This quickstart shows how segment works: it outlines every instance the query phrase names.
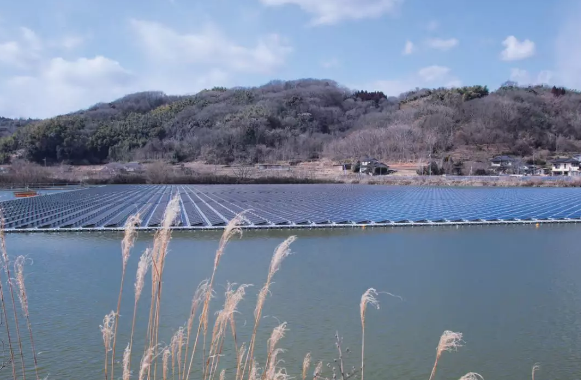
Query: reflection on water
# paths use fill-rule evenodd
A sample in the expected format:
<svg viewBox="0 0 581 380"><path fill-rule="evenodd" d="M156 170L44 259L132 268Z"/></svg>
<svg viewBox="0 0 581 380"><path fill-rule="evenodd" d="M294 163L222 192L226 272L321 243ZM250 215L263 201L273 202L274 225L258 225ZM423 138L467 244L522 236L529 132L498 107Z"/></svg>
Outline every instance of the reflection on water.
<svg viewBox="0 0 581 380"><path fill-rule="evenodd" d="M279 345L289 350L282 355L289 372L298 376L304 353L311 351L315 361L335 359L334 336L337 329L353 352L347 364L358 366L360 341L359 301L362 293L370 287L400 295L402 300L380 294L381 310L369 309L367 315L366 360L366 379L425 379L429 377L439 337L444 330L463 331L465 344L457 353L446 353L439 366L439 378L457 378L470 371L475 371L490 379L511 379L528 377L533 364L540 361L545 378L574 379L581 373L581 275L581 257L578 243L579 225L535 227L531 226L443 228L408 228L326 231L297 231L299 239L293 244L293 252L276 275L264 311L257 357L264 364L265 341L278 321L288 321L289 332ZM100 379L104 352L99 327L105 314L116 307L120 276L120 234L109 233L8 235L10 255L26 254L35 264L26 268L32 321L43 374L55 379ZM200 281L210 275L219 234L212 232L176 232L171 243L164 276L163 299L160 337L167 343L175 330L186 322L193 292ZM222 294L227 282L254 284L241 304L237 318L239 342L249 340L257 291L265 281L272 250L288 235L290 231L254 231L231 243L221 261L216 280L217 296L213 304L217 308L223 300ZM118 352L125 347L130 329L133 301L132 284L139 254L151 243L151 235L143 233L139 237L130 260L119 329L120 333ZM149 290L145 288L137 323L138 339L135 347L143 347L143 334L147 324Z"/></svg>

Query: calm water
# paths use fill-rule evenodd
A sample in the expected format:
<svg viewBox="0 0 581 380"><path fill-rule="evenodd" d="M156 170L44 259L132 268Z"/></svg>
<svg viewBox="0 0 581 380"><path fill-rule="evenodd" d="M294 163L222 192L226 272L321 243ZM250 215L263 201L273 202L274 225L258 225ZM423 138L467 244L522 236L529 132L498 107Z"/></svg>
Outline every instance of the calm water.
<svg viewBox="0 0 581 380"><path fill-rule="evenodd" d="M447 329L464 333L465 346L456 353L445 353L440 362L438 379L456 379L470 371L479 372L486 379L505 379L528 378L532 364L540 361L542 368L538 378L579 379L581 374L581 268L580 225L549 226L416 228L365 230L301 231L293 247L294 254L284 262L266 304L257 356L264 363L265 341L278 320L288 322L289 332L279 345L289 350L283 355L289 373L299 375L303 355L310 350L315 360L331 360L335 357L334 336L337 329L344 338L344 345L356 351L346 364L358 366L360 342L359 300L362 293L370 287L400 295L403 300L381 294L381 310L368 309L366 357L366 379L428 379L440 334ZM27 255L34 263L26 267L32 321L43 374L52 379L102 379L103 346L99 329L104 314L115 308L120 276L120 234L11 234L8 239L9 253ZM193 292L199 282L209 276L219 234L209 233L175 233L170 248L165 275L161 337L168 342L175 329L186 321ZM237 323L241 341L248 341L257 289L263 284L273 249L289 231L246 232L242 239L231 242L219 267L214 305L219 306L226 281L255 284L241 305ZM129 273L121 319L118 352L125 347L132 313L132 284L139 253L150 244L151 235L141 233L129 264ZM141 347L149 292L147 288L142 299L142 311L137 328ZM0 371L0 378L9 378L7 369Z"/></svg>

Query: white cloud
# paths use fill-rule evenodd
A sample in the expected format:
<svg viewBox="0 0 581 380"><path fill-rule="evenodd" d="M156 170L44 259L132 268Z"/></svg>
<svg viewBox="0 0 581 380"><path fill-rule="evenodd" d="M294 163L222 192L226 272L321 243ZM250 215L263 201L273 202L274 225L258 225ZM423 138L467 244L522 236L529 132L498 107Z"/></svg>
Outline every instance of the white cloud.
<svg viewBox="0 0 581 380"><path fill-rule="evenodd" d="M516 37L511 35L506 38L502 43L505 48L501 53L501 59L505 61L509 61L520 60L528 58L534 55L536 49L535 44L533 41L526 39L520 42Z"/></svg>
<svg viewBox="0 0 581 380"><path fill-rule="evenodd" d="M99 55L92 58L80 58L69 60L60 57L52 50L63 48L71 48L78 44L78 40L44 40L31 29L22 26L10 41L0 41L0 67L3 66L9 70L0 70L0 115L8 117L46 117L61 113L66 113L90 106L96 102L121 96L135 84L134 75L115 61Z"/></svg>
<svg viewBox="0 0 581 380"><path fill-rule="evenodd" d="M404 55L408 55L412 54L415 50L415 46L414 46L413 42L408 40L409 41L406 41L402 54Z"/></svg>
<svg viewBox="0 0 581 380"><path fill-rule="evenodd" d="M70 58L74 48L83 43L84 38L71 35L54 39L42 39L30 29L22 28L17 37L6 41L0 40L0 115L7 117L28 117L43 118L84 109L98 102L113 100L133 92L151 90L160 90L172 94L195 93L205 88L243 84L246 76L241 74L270 74L284 62L292 50L282 38L276 35L265 36L249 47L238 44L227 38L215 27L207 27L197 34L180 34L160 24L133 20L131 25L137 36L136 40L150 59L143 60L139 73L129 69L116 60L101 55ZM67 56L61 56L63 49L67 51Z"/></svg>
<svg viewBox="0 0 581 380"><path fill-rule="evenodd" d="M529 85L550 84L553 82L554 72L549 70L544 70L539 72L535 75L531 75L527 70L516 68L511 69L510 80L516 82L520 85Z"/></svg>
<svg viewBox="0 0 581 380"><path fill-rule="evenodd" d="M437 20L433 20L427 23L429 24L426 25L426 29L431 32L432 32L438 29L439 27L439 23Z"/></svg>
<svg viewBox="0 0 581 380"><path fill-rule="evenodd" d="M132 73L125 69L117 62L101 56L97 56L93 58L81 58L69 61L59 57L48 60L39 71L31 75L12 77L0 86L0 100L0 114L15 117L46 117L66 113L87 107L103 100L110 100L125 95L128 90L132 88L135 78Z"/></svg>
<svg viewBox="0 0 581 380"><path fill-rule="evenodd" d="M6 64L12 66L20 66L21 57L23 53L20 46L17 42L13 41L9 41L0 44L0 63Z"/></svg>
<svg viewBox="0 0 581 380"><path fill-rule="evenodd" d="M426 67L419 70L418 74L424 81L429 82L440 80L446 77L450 73L450 69L447 67L434 65L432 66Z"/></svg>
<svg viewBox="0 0 581 380"><path fill-rule="evenodd" d="M324 68L328 69L333 68L340 66L340 63L338 59L334 58L321 62L321 66Z"/></svg>
<svg viewBox="0 0 581 380"><path fill-rule="evenodd" d="M528 72L528 71L521 69L517 68L513 68L512 70L511 68L510 80L516 82L520 84L522 83L529 82L530 80L530 76Z"/></svg>
<svg viewBox="0 0 581 380"><path fill-rule="evenodd" d="M62 48L66 50L72 50L78 47L84 43L84 38L80 36L70 35L71 36L66 36L54 42L53 43L54 46Z"/></svg>
<svg viewBox="0 0 581 380"><path fill-rule="evenodd" d="M43 49L43 45L39 37L31 30L27 28L20 28L20 37L10 41L0 42L0 65L5 65L9 67L20 69L24 69L37 62Z"/></svg>
<svg viewBox="0 0 581 380"><path fill-rule="evenodd" d="M383 91L388 96L397 96L403 93L419 88L456 87L462 86L460 79L453 75L448 67L438 66L431 66L420 69L419 71L401 79L393 80L380 80L361 86L352 86L350 87L365 89L370 91L377 90Z"/></svg>
<svg viewBox="0 0 581 380"><path fill-rule="evenodd" d="M131 20L131 25L137 36L139 42L149 57L156 61L165 63L192 64L206 64L243 72L270 73L276 68L283 65L288 55L292 52L292 48L278 35L272 34L260 39L254 47L247 47L236 44L225 36L216 28L208 25L196 34L181 34L159 23L140 20Z"/></svg>
<svg viewBox="0 0 581 380"><path fill-rule="evenodd" d="M35 32L28 28L24 27L21 28L22 38L23 40L26 45L29 49L34 51L38 51L42 50L43 46L43 45L40 39L36 34Z"/></svg>
<svg viewBox="0 0 581 380"><path fill-rule="evenodd" d="M280 6L289 4L293 4L300 7L304 11L313 15L312 25L324 25L335 24L344 20L355 20L371 18L378 18L386 14L393 13L404 0L260 0L264 5L271 6Z"/></svg>
<svg viewBox="0 0 581 380"><path fill-rule="evenodd" d="M459 40L455 38L445 39L435 38L431 38L426 41L427 46L430 48L445 51L449 50L455 47L459 44Z"/></svg>

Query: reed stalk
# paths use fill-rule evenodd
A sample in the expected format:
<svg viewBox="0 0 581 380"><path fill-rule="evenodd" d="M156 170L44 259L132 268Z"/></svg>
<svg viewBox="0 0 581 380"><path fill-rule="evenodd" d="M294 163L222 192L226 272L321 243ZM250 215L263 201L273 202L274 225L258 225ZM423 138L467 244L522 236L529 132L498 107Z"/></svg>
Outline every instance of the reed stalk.
<svg viewBox="0 0 581 380"><path fill-rule="evenodd" d="M171 356L171 351L169 347L167 347L163 350L162 359L162 374L163 380L167 380L168 368L169 357Z"/></svg>
<svg viewBox="0 0 581 380"><path fill-rule="evenodd" d="M224 307L218 314L218 315L212 337L212 341L210 349L211 363L209 360L210 368L207 378L212 379L215 375L218 367L229 321L234 337L235 335L235 331L234 316L237 311L238 304L241 302L244 297L246 288L252 285L244 284L240 285L235 291L233 284L228 284L227 287L225 297ZM235 352L237 353L237 348Z"/></svg>
<svg viewBox="0 0 581 380"><path fill-rule="evenodd" d="M540 366L537 362L532 368L532 372L531 377L532 375L532 380L535 380L535 375L538 370L540 370Z"/></svg>
<svg viewBox="0 0 581 380"><path fill-rule="evenodd" d="M212 289L217 269L221 258L224 253L227 244L230 239L236 235L242 235L242 231L239 226L244 219L242 212L233 218L226 226L219 243L218 250L216 251L212 274L208 283L205 295L197 331L196 336L190 358L187 372L183 378L187 380L190 376L195 354L198 341L203 327L204 347L205 345L205 338L207 330L209 304L212 294ZM202 362L205 363L205 358Z"/></svg>
<svg viewBox="0 0 581 380"><path fill-rule="evenodd" d="M282 261L291 254L290 245L296 240L296 236L290 236L278 246L275 250L270 264L266 282L259 293L257 303L254 314L255 320L253 331L245 364L242 371L242 376L243 378L248 360L253 360L254 356L254 351L256 339L256 336L262 315L262 311L266 297L269 291L273 276L280 268ZM249 380L250 380L250 371L249 373Z"/></svg>
<svg viewBox="0 0 581 380"><path fill-rule="evenodd" d="M446 329L440 338L439 343L437 349L437 353L435 361L429 380L433 380L435 376L437 368L438 362L443 352L450 352L455 351L461 346L462 340L462 333L453 332Z"/></svg>
<svg viewBox="0 0 581 380"><path fill-rule="evenodd" d="M235 380L237 380L241 379L242 361L244 358L246 351L245 343L243 343L237 351L237 360L236 375Z"/></svg>
<svg viewBox="0 0 581 380"><path fill-rule="evenodd" d="M25 368L24 355L22 346L22 342L19 325L16 305L12 283L11 278L11 273L9 265L9 258L7 253L5 237L3 225L4 225L2 220L2 228L0 228L0 250L2 257L2 264L3 268L8 280L7 283L11 299L14 319L15 329L17 337L21 361L22 375L22 379L26 380L26 373Z"/></svg>
<svg viewBox="0 0 581 380"><path fill-rule="evenodd" d="M276 375L278 362L277 357L279 353L283 352L283 350L277 347L279 341L284 337L287 330L287 323L285 322L274 328L268 341L267 348L267 356L265 364L265 369L262 375L262 380L267 380L274 379Z"/></svg>
<svg viewBox="0 0 581 380"><path fill-rule="evenodd" d="M184 356L184 361L182 373L185 377L187 362L187 360L190 342L190 338L193 326L193 323L200 303L205 296L205 294L208 289L208 284L209 280L206 279L199 284L192 298L190 313L188 319L187 325L187 329L186 348ZM180 380L183 378L180 376Z"/></svg>
<svg viewBox="0 0 581 380"><path fill-rule="evenodd" d="M379 309L379 303L376 297L378 295L377 291L373 288L369 288L366 292L364 292L361 298L360 305L360 314L362 329L362 337L361 360L361 380L365 379L364 378L364 368L365 360L364 362L365 346L365 321L367 306L370 305Z"/></svg>
<svg viewBox="0 0 581 380"><path fill-rule="evenodd" d="M131 354L131 345L129 342L128 344L124 351L123 360L123 367L122 380L129 380L131 376L131 366L130 362Z"/></svg>
<svg viewBox="0 0 581 380"><path fill-rule="evenodd" d="M133 340L135 328L136 319L138 303L142 292L145 281L145 277L151 264L151 251L148 247L140 257L137 270L135 283L134 284L134 292L135 296L134 303L134 308L132 320L130 339L129 346L129 352L133 351L132 350ZM131 355L129 355L128 362L129 369L131 366Z"/></svg>
<svg viewBox="0 0 581 380"><path fill-rule="evenodd" d="M180 327L171 339L169 348L170 348L171 359L172 375L175 379L175 363L177 359L178 365L178 377L180 376L181 360L181 353L184 342L184 328Z"/></svg>
<svg viewBox="0 0 581 380"><path fill-rule="evenodd" d="M124 228L124 237L121 243L122 250L122 270L120 287L116 312L115 317L115 325L113 335L111 363L111 378L114 379L114 371L116 347L117 330L123 290L127 264L128 260L129 260L131 248L133 247L137 232L135 226L141 222L139 213L129 217L126 222Z"/></svg>
<svg viewBox="0 0 581 380"><path fill-rule="evenodd" d="M171 227L175 221L180 210L180 200L179 195L175 195L169 202L165 211L162 223L162 228L156 232L154 239L154 246L152 258L152 291L152 311L150 314L150 335L149 348L158 346L158 340L160 312L162 292L163 272L166 258L168 251L168 245L171 238ZM154 375L155 380L157 372L157 356L153 357ZM150 376L150 366L148 369L148 379Z"/></svg>
<svg viewBox="0 0 581 380"><path fill-rule="evenodd" d="M2 277L0 272L0 302L2 309L3 318L6 330L9 348L11 369L12 368L13 379L16 380L16 370L15 366L14 353L9 325L8 316L6 309L6 305L4 297L4 291Z"/></svg>
<svg viewBox="0 0 581 380"><path fill-rule="evenodd" d="M104 366L105 380L109 379L108 378L108 358L109 352L112 348L111 346L112 340L113 330L115 322L115 313L116 312L112 311L104 317L102 326L100 324L100 328L102 335L105 351L105 362Z"/></svg>
<svg viewBox="0 0 581 380"><path fill-rule="evenodd" d="M315 368L315 370L313 374L313 378L314 380L319 379L322 373L323 366L323 362L321 361L319 361Z"/></svg>
<svg viewBox="0 0 581 380"><path fill-rule="evenodd" d="M33 356L36 379L39 380L38 365L35 346L33 336L32 330L32 326L30 320L28 304L28 299L25 285L24 280L24 271L23 269L25 260L25 256L18 256L14 263L14 271L17 277L15 278L19 293L18 294L21 306L22 312L26 319L30 342Z"/></svg>
<svg viewBox="0 0 581 380"><path fill-rule="evenodd" d="M306 380L307 373L310 366L311 360L311 354L310 352L306 354L303 361L302 370L302 380Z"/></svg>
<svg viewBox="0 0 581 380"><path fill-rule="evenodd" d="M157 356L155 352L156 351L156 347L148 347L150 348L146 349L142 358L140 365L139 377L137 378L140 380L144 380L144 379L148 373L149 374L150 369L152 362L155 358Z"/></svg>

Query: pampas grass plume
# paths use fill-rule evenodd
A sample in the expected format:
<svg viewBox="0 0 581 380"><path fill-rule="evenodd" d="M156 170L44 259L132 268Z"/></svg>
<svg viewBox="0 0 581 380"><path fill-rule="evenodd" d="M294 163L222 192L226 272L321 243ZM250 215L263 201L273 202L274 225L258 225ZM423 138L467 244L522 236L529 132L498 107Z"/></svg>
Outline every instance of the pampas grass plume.
<svg viewBox="0 0 581 380"><path fill-rule="evenodd" d="M304 358L302 368L302 379L305 380L307 375L307 372L310 366L311 362L311 353L307 353Z"/></svg>

